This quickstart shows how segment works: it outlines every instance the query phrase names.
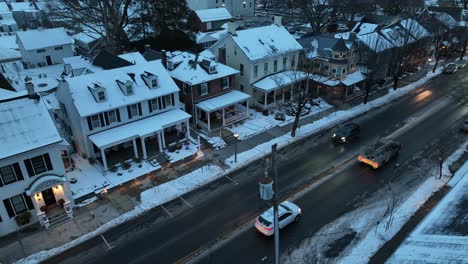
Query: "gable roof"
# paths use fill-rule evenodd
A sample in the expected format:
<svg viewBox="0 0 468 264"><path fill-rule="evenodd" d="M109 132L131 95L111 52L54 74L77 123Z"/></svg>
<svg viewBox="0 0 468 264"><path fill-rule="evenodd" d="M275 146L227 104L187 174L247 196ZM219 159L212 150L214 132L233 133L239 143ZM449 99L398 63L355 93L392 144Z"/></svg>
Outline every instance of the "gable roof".
<svg viewBox="0 0 468 264"><path fill-rule="evenodd" d="M296 40L283 26L271 25L266 26L236 31L236 35L228 34L251 61L258 60L270 56L278 54L298 51L302 49L302 47Z"/></svg>
<svg viewBox="0 0 468 264"><path fill-rule="evenodd" d="M38 102L25 96L21 96L14 99L9 99L4 101L0 101L0 135L0 159L6 158L18 154L48 145L62 141L62 139L55 126L43 101L39 100Z"/></svg>
<svg viewBox="0 0 468 264"><path fill-rule="evenodd" d="M68 35L63 27L58 28L44 29L36 30L16 31L17 36L19 40L22 44L25 50L32 50L63 45L72 44L73 42L72 38L68 36Z"/></svg>
<svg viewBox="0 0 468 264"><path fill-rule="evenodd" d="M118 55L118 57L127 61L133 64L144 63L142 62L147 62L147 61L140 52L131 52L127 53Z"/></svg>
<svg viewBox="0 0 468 264"><path fill-rule="evenodd" d="M83 117L106 111L169 94L180 91L177 86L169 74L163 66L160 60L156 60L135 65L107 70L80 76L71 78L65 80L68 84L73 102L79 114ZM96 102L91 92L89 91L88 86L94 86L95 83L105 88L107 102ZM140 76L146 72L149 72L157 76L159 87L151 90L145 83ZM122 92L116 81L126 82L129 81L133 83L134 94L127 96ZM128 73L136 74L134 80L130 77Z"/></svg>
<svg viewBox="0 0 468 264"><path fill-rule="evenodd" d="M238 73L239 71L223 64L217 62L209 58L199 54L197 61L197 65L193 68L193 63L196 57L196 55L187 52L183 52L177 51L178 52L173 52L171 57L168 57L168 62L173 60L174 64L174 69L169 71L169 74L174 78L188 84L194 85L222 78L228 76L233 75ZM215 65L216 69L216 73L209 74L203 66L207 67Z"/></svg>
<svg viewBox="0 0 468 264"><path fill-rule="evenodd" d="M320 36L310 36L299 40L301 44L305 50L305 54L308 59L312 59L316 57L326 58L331 59L333 56L332 51L341 51L346 52L350 49L354 42L346 39L346 40L341 37L335 37L324 35Z"/></svg>
<svg viewBox="0 0 468 264"><path fill-rule="evenodd" d="M202 23L203 22L217 21L222 20L228 20L232 18L232 16L226 8L211 8L213 9L208 9L196 10L195 12Z"/></svg>
<svg viewBox="0 0 468 264"><path fill-rule="evenodd" d="M332 50L336 52L338 51L338 52L342 51L343 52L349 51L349 49L347 45L346 45L344 40L342 38L338 38L340 39L337 39L336 43L333 45Z"/></svg>
<svg viewBox="0 0 468 264"><path fill-rule="evenodd" d="M106 70L130 66L134 64L126 60L112 54L104 50L101 50L96 56L93 60L92 63L94 65L102 68Z"/></svg>

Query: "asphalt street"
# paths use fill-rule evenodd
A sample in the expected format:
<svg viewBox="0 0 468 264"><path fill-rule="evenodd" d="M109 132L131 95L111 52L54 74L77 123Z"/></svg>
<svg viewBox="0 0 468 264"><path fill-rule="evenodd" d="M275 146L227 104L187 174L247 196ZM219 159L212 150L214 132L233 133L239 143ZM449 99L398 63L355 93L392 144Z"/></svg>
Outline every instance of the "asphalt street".
<svg viewBox="0 0 468 264"><path fill-rule="evenodd" d="M457 100L466 90L468 80L465 69L454 75L436 77L425 86L405 98L371 112L354 120L361 125L362 136L352 144L338 146L331 143L331 131L316 135L280 151L281 158L278 158L278 172L280 191L280 197L284 198L331 172L344 161L350 160L349 165L332 178L313 191L301 197L297 202L303 209L304 214L300 223L286 228L281 233L281 248L284 250L312 234L322 226L351 210L365 198L384 186L383 182L394 180L392 163L405 163L449 130L455 129L456 125L467 112L467 102ZM224 237L244 223L253 224L252 219L269 206L259 198L257 180L264 172L263 163L256 162L230 176L234 181L223 178L183 197L188 203L176 200L154 210L142 217L103 234L114 248L108 251L103 241L97 238L71 252L67 255L54 258L49 262L76 263L173 263L200 249L207 249L211 252L200 263L257 263L266 258L268 263L272 261L273 251L273 239L266 239L252 228L231 240L222 248L214 250L213 242ZM428 110L429 105L442 98L452 102L427 118L396 137L404 145L400 157L386 166L376 171L353 161L358 151L376 138L388 135L411 122ZM169 210L174 217L169 216L164 210Z"/></svg>

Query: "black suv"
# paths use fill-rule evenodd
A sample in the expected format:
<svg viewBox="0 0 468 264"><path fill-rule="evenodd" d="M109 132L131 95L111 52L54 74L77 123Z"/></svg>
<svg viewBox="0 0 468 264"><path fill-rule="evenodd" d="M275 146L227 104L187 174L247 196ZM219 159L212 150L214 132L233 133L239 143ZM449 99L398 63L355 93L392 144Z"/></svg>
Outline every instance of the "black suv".
<svg viewBox="0 0 468 264"><path fill-rule="evenodd" d="M360 127L358 124L354 123L348 123L338 128L334 134L333 135L333 141L337 143L344 143L349 142L353 140L359 136L360 132Z"/></svg>

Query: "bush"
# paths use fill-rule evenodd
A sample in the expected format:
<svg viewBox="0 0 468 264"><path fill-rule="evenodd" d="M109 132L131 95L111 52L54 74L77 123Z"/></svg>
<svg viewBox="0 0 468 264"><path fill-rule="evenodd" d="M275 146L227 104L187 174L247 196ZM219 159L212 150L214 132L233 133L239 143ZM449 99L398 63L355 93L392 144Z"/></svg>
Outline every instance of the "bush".
<svg viewBox="0 0 468 264"><path fill-rule="evenodd" d="M141 163L142 161L143 160L139 157L135 159L136 164L137 163Z"/></svg>
<svg viewBox="0 0 468 264"><path fill-rule="evenodd" d="M126 161L125 161L123 165L123 169L127 170L127 168L128 170L131 166L130 162Z"/></svg>
<svg viewBox="0 0 468 264"><path fill-rule="evenodd" d="M31 218L31 213L30 211L26 211L26 212L20 214L15 217L15 219L17 223L19 226L24 225L29 223Z"/></svg>
<svg viewBox="0 0 468 264"><path fill-rule="evenodd" d="M61 207L63 207L64 206L65 200L63 199L59 199L58 202Z"/></svg>
<svg viewBox="0 0 468 264"><path fill-rule="evenodd" d="M46 212L47 207L44 205L40 207L40 211L42 212Z"/></svg>
<svg viewBox="0 0 468 264"><path fill-rule="evenodd" d="M88 160L91 165L93 165L95 162L96 161L94 157L89 157Z"/></svg>
<svg viewBox="0 0 468 264"><path fill-rule="evenodd" d="M112 172L116 172L118 169L116 165L114 164L110 167L110 171Z"/></svg>

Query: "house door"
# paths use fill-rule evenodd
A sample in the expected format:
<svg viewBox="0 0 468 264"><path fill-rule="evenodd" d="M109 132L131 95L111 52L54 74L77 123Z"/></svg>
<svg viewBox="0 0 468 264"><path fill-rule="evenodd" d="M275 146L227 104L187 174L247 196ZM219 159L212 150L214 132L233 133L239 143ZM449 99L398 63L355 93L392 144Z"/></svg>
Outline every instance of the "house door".
<svg viewBox="0 0 468 264"><path fill-rule="evenodd" d="M46 56L47 65L52 65L51 57L50 56Z"/></svg>
<svg viewBox="0 0 468 264"><path fill-rule="evenodd" d="M51 205L56 204L56 201L55 196L53 192L52 188L42 191L42 195L44 200L45 205L47 206Z"/></svg>

